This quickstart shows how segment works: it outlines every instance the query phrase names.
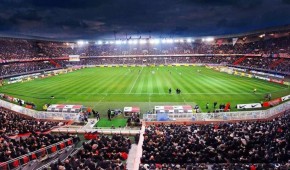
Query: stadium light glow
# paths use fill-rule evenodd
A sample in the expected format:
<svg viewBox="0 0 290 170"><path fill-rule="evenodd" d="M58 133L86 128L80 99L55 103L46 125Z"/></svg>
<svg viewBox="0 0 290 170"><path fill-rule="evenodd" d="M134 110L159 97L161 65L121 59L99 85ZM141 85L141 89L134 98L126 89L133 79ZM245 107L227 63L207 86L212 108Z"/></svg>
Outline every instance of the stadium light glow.
<svg viewBox="0 0 290 170"><path fill-rule="evenodd" d="M210 42L214 41L214 38L212 37L206 37L208 38L203 38L202 41L205 42Z"/></svg>
<svg viewBox="0 0 290 170"><path fill-rule="evenodd" d="M108 43L113 44L114 44L114 41L111 41Z"/></svg>
<svg viewBox="0 0 290 170"><path fill-rule="evenodd" d="M149 42L151 44L159 44L160 43L160 39L150 39Z"/></svg>
<svg viewBox="0 0 290 170"><path fill-rule="evenodd" d="M191 43L192 41L192 39L191 38L187 38L186 42Z"/></svg>
<svg viewBox="0 0 290 170"><path fill-rule="evenodd" d="M127 44L127 42L128 41L124 40L123 39L122 44Z"/></svg>
<svg viewBox="0 0 290 170"><path fill-rule="evenodd" d="M132 40L128 40L128 44L132 44Z"/></svg>
<svg viewBox="0 0 290 170"><path fill-rule="evenodd" d="M159 44L160 43L160 39L156 39L154 40L155 44Z"/></svg>
<svg viewBox="0 0 290 170"><path fill-rule="evenodd" d="M86 43L82 40L78 40L80 41L77 41L77 45L80 45L81 46L85 44Z"/></svg>
<svg viewBox="0 0 290 170"><path fill-rule="evenodd" d="M174 42L177 43L180 41L178 39L174 39Z"/></svg>
<svg viewBox="0 0 290 170"><path fill-rule="evenodd" d="M183 39L179 39L179 42L182 43L185 41Z"/></svg>
<svg viewBox="0 0 290 170"><path fill-rule="evenodd" d="M132 43L133 44L137 44L139 42L137 40L133 40Z"/></svg>
<svg viewBox="0 0 290 170"><path fill-rule="evenodd" d="M162 43L166 43L166 40L164 39L161 40Z"/></svg>
<svg viewBox="0 0 290 170"><path fill-rule="evenodd" d="M100 40L95 44L102 45L104 43Z"/></svg>
<svg viewBox="0 0 290 170"><path fill-rule="evenodd" d="M117 45L121 44L122 43L121 40L116 40L115 43Z"/></svg>
<svg viewBox="0 0 290 170"><path fill-rule="evenodd" d="M170 43L168 44L173 43L173 39L166 39L166 43Z"/></svg>
<svg viewBox="0 0 290 170"><path fill-rule="evenodd" d="M261 38L265 37L265 34L262 34L258 36Z"/></svg>
<svg viewBox="0 0 290 170"><path fill-rule="evenodd" d="M146 40L142 39L140 41L139 39L139 44L146 44L148 42Z"/></svg>

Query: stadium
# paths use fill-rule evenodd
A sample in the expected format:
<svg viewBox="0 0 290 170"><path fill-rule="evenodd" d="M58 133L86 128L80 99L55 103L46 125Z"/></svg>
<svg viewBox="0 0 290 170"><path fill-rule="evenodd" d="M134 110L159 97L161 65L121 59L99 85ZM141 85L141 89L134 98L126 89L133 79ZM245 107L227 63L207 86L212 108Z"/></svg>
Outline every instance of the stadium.
<svg viewBox="0 0 290 170"><path fill-rule="evenodd" d="M130 170L180 169L189 170L201 169L216 170L223 169L246 170L272 169L285 170L290 168L290 136L289 132L290 92L290 25L270 25L253 29L243 29L233 32L224 28L225 33L206 31L207 26L203 25L200 31L205 35L196 35L189 31L184 34L170 33L161 36L162 29L167 29L166 22L161 22L158 14L155 19L131 9L135 14L144 17L144 22L140 23L126 15L128 19L135 21L137 26L144 27L146 18L159 26L158 31L131 33L126 29L130 22L122 22L123 13L110 20L119 24L107 28L106 24L84 20L80 30L76 25L68 30L66 22L59 26L65 31L59 32L57 24L53 23L49 30L42 27L51 22L45 18L39 19L30 16L30 8L44 15L46 10L67 14L76 19L81 16L74 16L83 8L88 9L100 6L89 0L85 3L74 2L66 4L61 2L42 3L38 2L5 2L0 8L4 10L3 6L15 5L15 11L21 11L18 5L29 5L28 13L5 20L5 13L0 13L0 57L0 170L25 169L75 170L82 169L91 170L95 169ZM249 9L249 4L241 2L220 4L213 2L203 3L198 1L192 3L202 10L208 5L215 9L229 9L229 4L236 8ZM180 17L175 24L183 25L181 13L189 10L185 2L179 2L184 4L180 5L184 11L176 10ZM115 9L114 3L103 2L106 10ZM113 15L108 13L96 15L101 18ZM96 32L97 38L88 38L92 32ZM199 13L196 17L207 16L207 13ZM151 2L144 5L153 10ZM24 20L33 26L23 25ZM82 14L93 17L90 12ZM216 32L223 27L218 24ZM108 18L103 23L111 23ZM90 23L96 31L91 31ZM48 37L48 32L56 36ZM119 30L109 31L111 27ZM120 7L125 4L116 2ZM165 24L163 28L159 23Z"/></svg>

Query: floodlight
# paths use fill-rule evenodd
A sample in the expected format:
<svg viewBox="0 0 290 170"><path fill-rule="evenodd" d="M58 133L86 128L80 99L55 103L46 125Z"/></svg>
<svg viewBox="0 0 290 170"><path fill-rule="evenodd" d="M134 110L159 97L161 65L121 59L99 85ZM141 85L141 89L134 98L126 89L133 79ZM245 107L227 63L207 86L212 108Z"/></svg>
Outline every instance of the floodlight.
<svg viewBox="0 0 290 170"><path fill-rule="evenodd" d="M208 38L203 38L202 41L205 42L210 42L214 41L214 38L212 37L206 37Z"/></svg>
<svg viewBox="0 0 290 170"><path fill-rule="evenodd" d="M173 43L173 40L171 39L166 39L166 43Z"/></svg>
<svg viewBox="0 0 290 170"><path fill-rule="evenodd" d="M81 46L85 44L86 43L82 40L78 40L80 41L77 41L77 44Z"/></svg>
<svg viewBox="0 0 290 170"><path fill-rule="evenodd" d="M141 39L140 41L139 39L139 44L145 44L147 41L143 39Z"/></svg>
<svg viewBox="0 0 290 170"><path fill-rule="evenodd" d="M131 43L136 44L139 42L137 40L132 40L134 41Z"/></svg>
<svg viewBox="0 0 290 170"><path fill-rule="evenodd" d="M150 39L149 42L151 44L155 44L155 39Z"/></svg>
<svg viewBox="0 0 290 170"><path fill-rule="evenodd" d="M154 40L155 44L159 44L160 43L160 39L156 39Z"/></svg>
<svg viewBox="0 0 290 170"><path fill-rule="evenodd" d="M121 40L116 40L115 43L116 44L118 45L122 43Z"/></svg>
<svg viewBox="0 0 290 170"><path fill-rule="evenodd" d="M95 44L102 45L104 43L100 40Z"/></svg>

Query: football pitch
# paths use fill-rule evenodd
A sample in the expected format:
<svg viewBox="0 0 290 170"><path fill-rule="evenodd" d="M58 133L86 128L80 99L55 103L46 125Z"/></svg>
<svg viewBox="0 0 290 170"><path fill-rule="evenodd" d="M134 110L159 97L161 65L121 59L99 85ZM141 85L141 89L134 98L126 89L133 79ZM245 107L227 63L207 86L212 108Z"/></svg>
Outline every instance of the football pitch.
<svg viewBox="0 0 290 170"><path fill-rule="evenodd" d="M102 67L86 68L73 72L43 79L37 79L27 82L13 84L0 87L0 93L7 94L36 104L38 110L41 110L43 105L47 103L56 104L54 103L67 104L81 104L99 111L102 115L106 115L107 108L114 109L122 109L126 106L140 106L142 113L152 110L156 105L183 105L188 104L194 107L197 103L203 112L208 112L205 108L206 103L209 102L209 110L213 112L213 102L221 103L225 104L231 102L231 110L235 110L236 104L255 103L263 101L266 93L271 93L273 99L279 97L290 94L290 90L287 86L256 79L236 76L218 72L204 67L190 66L189 67L182 66L178 67ZM175 89L181 89L181 94L176 94ZM169 88L172 88L172 94L168 93ZM258 89L255 95L253 89ZM52 100L50 96L56 97Z"/></svg>

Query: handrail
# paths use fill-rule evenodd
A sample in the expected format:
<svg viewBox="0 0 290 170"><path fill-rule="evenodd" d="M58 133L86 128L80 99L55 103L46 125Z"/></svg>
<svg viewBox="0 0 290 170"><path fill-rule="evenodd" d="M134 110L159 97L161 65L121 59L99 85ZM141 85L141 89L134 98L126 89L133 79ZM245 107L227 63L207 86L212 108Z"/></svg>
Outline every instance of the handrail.
<svg viewBox="0 0 290 170"><path fill-rule="evenodd" d="M46 164L45 164L37 169L37 170L41 170L47 167L52 163L54 163L58 161L59 160L53 160L51 161ZM64 159L65 161L68 157L69 156L75 156L73 155L77 154L77 152L81 149L83 149L83 146L79 147L81 148L78 148ZM91 143L92 140L88 140L90 141L85 142L86 144Z"/></svg>
<svg viewBox="0 0 290 170"><path fill-rule="evenodd" d="M4 107L5 108L22 114L27 116L32 117L36 119L42 119L61 120L76 120L77 122L79 114L77 113L58 112L54 112L38 111L26 108L9 102L4 100L0 99L0 107Z"/></svg>
<svg viewBox="0 0 290 170"><path fill-rule="evenodd" d="M73 144L73 138L71 137L67 139L54 144L48 146L37 150L24 155L22 155L16 158L14 158L8 161L0 163L0 169L2 169L2 167L6 167L7 165L7 169L13 169L28 163L29 162L36 159L40 158L42 156L38 156L36 155L40 153L44 155L49 155L56 152L61 150ZM53 153L53 151L49 151L51 152L50 154L48 150L52 148L55 147L56 150ZM14 165L11 165L12 162L12 164L16 161L18 161L18 164ZM23 161L26 157L28 160ZM71 141L71 143L66 143L69 141ZM61 146L62 143L65 146ZM60 146L60 148L56 147L59 146ZM30 159L30 156L33 157ZM34 158L33 158L34 155L36 157ZM10 167L10 166L14 166L15 167Z"/></svg>

